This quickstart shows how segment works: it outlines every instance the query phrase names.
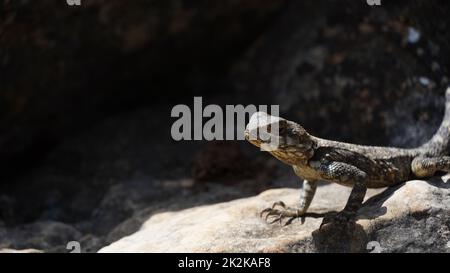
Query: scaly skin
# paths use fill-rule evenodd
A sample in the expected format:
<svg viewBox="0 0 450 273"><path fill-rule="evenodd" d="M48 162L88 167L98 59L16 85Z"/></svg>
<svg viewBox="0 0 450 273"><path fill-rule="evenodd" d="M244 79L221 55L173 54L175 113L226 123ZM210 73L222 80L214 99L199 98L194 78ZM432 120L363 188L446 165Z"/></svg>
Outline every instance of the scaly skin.
<svg viewBox="0 0 450 273"><path fill-rule="evenodd" d="M433 137L428 142L417 148L409 149L358 145L322 139L311 135L297 123L290 121L261 112L255 113L251 118L245 132L246 139L253 144L269 152L280 161L292 166L297 176L304 180L299 208L289 208L281 201L277 202L270 208L263 210L262 214L267 213L266 217L273 216L277 217L273 222L280 221L285 218L290 218L287 223L298 217L318 217L323 215L306 212L315 194L317 181L328 181L352 187L352 191L345 207L340 213L330 214L330 219L324 219L323 224L329 221L344 223L354 220L357 212L362 204L367 188L376 188L392 186L413 179L431 177L438 171L450 172L450 156L447 156L450 144L450 86L446 92L445 115L440 127ZM273 145L275 140L277 145Z"/></svg>

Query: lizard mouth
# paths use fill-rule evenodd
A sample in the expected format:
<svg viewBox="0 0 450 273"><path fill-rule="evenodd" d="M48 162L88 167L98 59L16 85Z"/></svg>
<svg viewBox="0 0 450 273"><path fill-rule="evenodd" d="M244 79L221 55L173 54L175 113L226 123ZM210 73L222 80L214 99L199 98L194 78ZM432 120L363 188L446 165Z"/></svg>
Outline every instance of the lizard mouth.
<svg viewBox="0 0 450 273"><path fill-rule="evenodd" d="M270 151L282 149L287 149L294 148L300 151L305 150L310 148L310 146L305 144L300 143L291 138L287 137L283 135L268 133L263 130L259 130L255 129L251 130L247 128L245 131L245 137L247 141L260 148L264 150Z"/></svg>
<svg viewBox="0 0 450 273"><path fill-rule="evenodd" d="M244 134L246 140L255 145L259 147L263 144L276 144L280 143L280 134L282 130L279 125L285 120L278 117L271 116L266 113L262 112L258 112L253 114L249 122L246 127Z"/></svg>
<svg viewBox="0 0 450 273"><path fill-rule="evenodd" d="M255 145L259 147L264 144L276 144L281 142L279 141L281 137L270 133L264 132L260 130L256 129L251 130L247 128L244 133L245 137L246 140Z"/></svg>

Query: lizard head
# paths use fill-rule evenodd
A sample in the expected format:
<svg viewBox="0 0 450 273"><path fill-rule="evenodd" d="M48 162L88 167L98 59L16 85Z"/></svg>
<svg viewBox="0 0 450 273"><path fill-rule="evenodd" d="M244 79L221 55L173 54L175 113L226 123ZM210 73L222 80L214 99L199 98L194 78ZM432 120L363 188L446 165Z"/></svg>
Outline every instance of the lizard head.
<svg viewBox="0 0 450 273"><path fill-rule="evenodd" d="M296 123L282 118L269 115L263 112L258 112L253 114L245 130L245 137L249 142L263 150L270 152L274 156L285 163L291 165L296 165L307 160L313 156L315 143L313 138L303 127Z"/></svg>

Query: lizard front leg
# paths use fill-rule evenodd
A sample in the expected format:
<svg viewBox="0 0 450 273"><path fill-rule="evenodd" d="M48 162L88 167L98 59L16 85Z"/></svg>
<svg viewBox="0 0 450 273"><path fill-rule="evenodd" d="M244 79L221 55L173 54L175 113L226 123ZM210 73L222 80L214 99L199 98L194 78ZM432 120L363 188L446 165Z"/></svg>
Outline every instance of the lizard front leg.
<svg viewBox="0 0 450 273"><path fill-rule="evenodd" d="M276 217L271 223L277 222L277 221L281 223L284 218L291 218L285 223L288 224L296 218L301 217L305 215L312 201L316 191L317 185L317 181L313 180L314 181L303 180L303 185L300 197L300 203L298 208L294 208L286 206L283 201L279 201L274 203L271 208L264 209L261 213L261 218L266 212L266 221L271 215Z"/></svg>
<svg viewBox="0 0 450 273"><path fill-rule="evenodd" d="M354 166L343 162L324 162L318 166L324 180L335 181L344 184L353 184L353 187L345 207L342 211L336 213L324 218L323 222L321 226L330 222L335 222L341 224L350 222L354 220L359 209L362 205L367 189L367 175L365 172Z"/></svg>

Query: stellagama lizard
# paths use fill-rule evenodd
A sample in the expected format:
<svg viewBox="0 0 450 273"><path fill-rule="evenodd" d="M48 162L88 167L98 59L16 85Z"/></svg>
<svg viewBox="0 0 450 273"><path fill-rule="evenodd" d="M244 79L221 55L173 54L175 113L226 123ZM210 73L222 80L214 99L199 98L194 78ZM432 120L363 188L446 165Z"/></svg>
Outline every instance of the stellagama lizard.
<svg viewBox="0 0 450 273"><path fill-rule="evenodd" d="M286 164L292 166L295 173L303 180L303 184L299 207L295 208L288 207L281 201L274 203L272 207L262 211L261 215L267 212L266 221L269 216L277 218L271 223L288 218L287 224L296 218L325 216L314 213L308 213L307 210L315 194L318 180L328 181L352 187L351 193L344 209L340 212L327 214L322 225L331 221L338 223L348 223L355 220L357 211L361 207L367 188L376 188L392 186L412 179L431 177L438 171L450 172L450 157L448 153L450 145L450 86L446 91L445 115L439 128L432 138L420 147L409 149L358 145L322 139L311 135L301 126L294 122L278 117L271 116L263 112L253 114L245 130L245 136L248 141L262 149L266 149L275 157Z"/></svg>

